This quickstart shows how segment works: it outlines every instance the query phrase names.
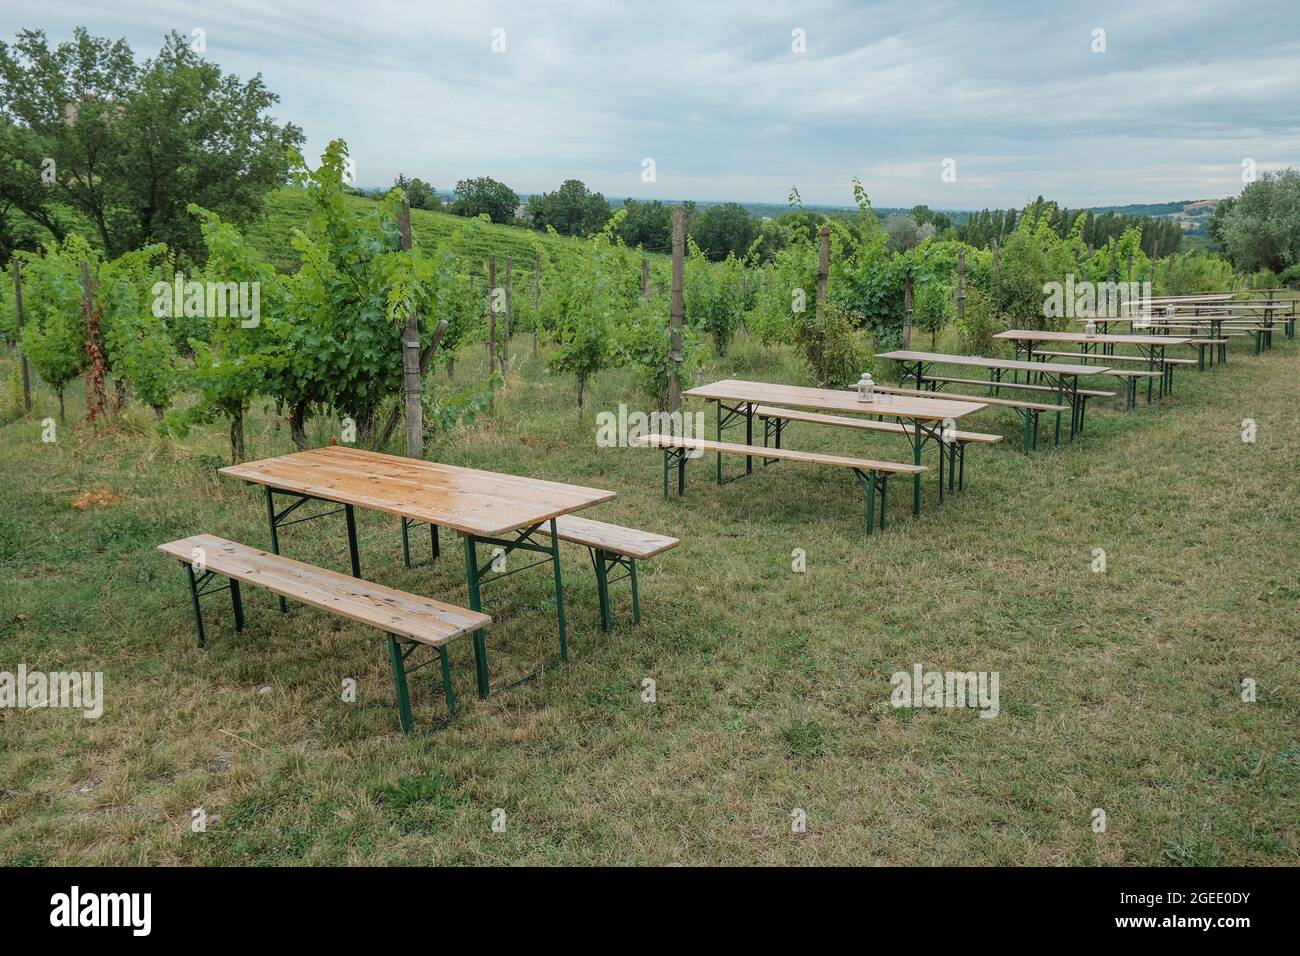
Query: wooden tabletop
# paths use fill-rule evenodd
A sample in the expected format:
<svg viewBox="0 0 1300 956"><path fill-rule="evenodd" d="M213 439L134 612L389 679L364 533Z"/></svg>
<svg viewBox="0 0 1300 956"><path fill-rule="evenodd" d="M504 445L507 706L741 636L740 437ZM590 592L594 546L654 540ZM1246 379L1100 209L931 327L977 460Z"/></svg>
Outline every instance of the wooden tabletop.
<svg viewBox="0 0 1300 956"><path fill-rule="evenodd" d="M394 514L477 536L494 537L615 498L615 492L384 454L343 446L326 447L221 468L223 475L280 490Z"/></svg>
<svg viewBox="0 0 1300 956"><path fill-rule="evenodd" d="M902 361L916 361L959 365L983 368L1045 372L1049 374L1068 375L1093 375L1104 371L1106 367L1097 365L1081 365L1004 359L974 356L900 350L884 353L878 353L877 357Z"/></svg>
<svg viewBox="0 0 1300 956"><path fill-rule="evenodd" d="M704 399L780 405L828 411L851 412L928 421L956 420L987 406L978 400L962 401L940 398L925 398L878 394L873 402L859 401L856 391L824 389L739 380L725 380L688 390L682 395Z"/></svg>
<svg viewBox="0 0 1300 956"><path fill-rule="evenodd" d="M1191 341L1191 338L1165 335L1099 334L1090 336L1082 333L1042 330L1027 330L1013 329L995 334L994 338L1028 342L1061 342L1085 344L1090 343L1107 343L1156 346L1177 345Z"/></svg>

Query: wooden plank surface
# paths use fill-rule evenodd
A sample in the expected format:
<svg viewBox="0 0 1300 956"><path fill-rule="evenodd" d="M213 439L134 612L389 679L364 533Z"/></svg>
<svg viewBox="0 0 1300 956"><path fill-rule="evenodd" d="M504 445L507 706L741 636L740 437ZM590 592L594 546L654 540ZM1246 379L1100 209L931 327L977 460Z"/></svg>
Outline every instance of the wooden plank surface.
<svg viewBox="0 0 1300 956"><path fill-rule="evenodd" d="M437 646L492 623L490 616L318 567L207 534L201 534L157 546L159 550L186 563L194 562L194 548L202 548L204 567L216 573L411 640Z"/></svg>
<svg viewBox="0 0 1300 956"><path fill-rule="evenodd" d="M1049 374L1068 375L1093 374L1099 368L1056 363L1045 363L972 356L902 350L883 353L878 353L877 357L900 361L936 363L995 369L1045 372Z"/></svg>
<svg viewBox="0 0 1300 956"><path fill-rule="evenodd" d="M676 538L573 515L562 515L556 519L558 537L562 540L608 551L623 556L639 559L649 558L677 546L681 542Z"/></svg>
<svg viewBox="0 0 1300 956"><path fill-rule="evenodd" d="M327 447L221 468L223 475L282 490L402 516L479 536L497 536L614 498L615 492L401 457L342 446Z"/></svg>
<svg viewBox="0 0 1300 956"><path fill-rule="evenodd" d="M872 460L770 447L756 446L702 439L651 434L628 438L629 444L642 445L647 447L696 449L755 457L796 461L902 474L917 474L928 470L926 466Z"/></svg>
<svg viewBox="0 0 1300 956"><path fill-rule="evenodd" d="M916 427L896 422L881 422L870 419L853 418L767 406L759 406L754 410L757 416L771 418L780 418L785 420L852 428L912 436ZM954 438L959 442L972 442L992 444L1003 440L1001 435L961 431L957 431Z"/></svg>
<svg viewBox="0 0 1300 956"><path fill-rule="evenodd" d="M1083 333L1059 331L1011 329L997 334L993 337L997 339L1025 342L1045 341L1050 342L1067 342L1083 344L1094 343L1105 343L1155 346L1184 344L1186 339L1177 336L1157 335L1102 334L1089 336Z"/></svg>
<svg viewBox="0 0 1300 956"><path fill-rule="evenodd" d="M1070 404L1050 404L1018 399L1009 399L997 397L979 397L969 396L973 400L977 400L993 406L1022 408L1046 412L1070 411ZM877 389L896 394L909 396L933 394L929 392L904 387L886 386L876 385Z"/></svg>
<svg viewBox="0 0 1300 956"><path fill-rule="evenodd" d="M825 389L738 380L725 380L688 390L682 395L704 399L788 406L930 421L955 420L979 410L983 404L980 400L966 401L925 397L886 397L873 402L860 402L855 391Z"/></svg>

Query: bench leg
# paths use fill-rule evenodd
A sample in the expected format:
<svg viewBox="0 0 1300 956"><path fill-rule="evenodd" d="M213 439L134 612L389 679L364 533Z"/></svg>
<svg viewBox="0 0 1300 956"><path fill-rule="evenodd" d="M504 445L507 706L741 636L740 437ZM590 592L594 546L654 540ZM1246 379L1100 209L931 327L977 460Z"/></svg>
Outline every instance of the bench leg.
<svg viewBox="0 0 1300 956"><path fill-rule="evenodd" d="M869 472L867 494L868 498L867 507L867 533L869 536L874 534L875 524L875 514L876 482L877 476L875 471Z"/></svg>
<svg viewBox="0 0 1300 956"><path fill-rule="evenodd" d="M185 566L192 599L192 605L195 618L198 637L198 646L203 647L205 643L205 633L197 583L192 565L186 562Z"/></svg>
<svg viewBox="0 0 1300 956"><path fill-rule="evenodd" d="M637 574L637 564L635 558L630 558L628 562L632 594L634 625L640 625L640 620L639 596Z"/></svg>
<svg viewBox="0 0 1300 956"><path fill-rule="evenodd" d="M229 581L235 624L235 629L237 633L242 632L245 624L244 610L243 605L239 582L232 577Z"/></svg>
<svg viewBox="0 0 1300 956"><path fill-rule="evenodd" d="M1028 409L1022 409L1023 419L1022 446L1022 452L1029 453L1031 446L1032 420L1032 412Z"/></svg>
<svg viewBox="0 0 1300 956"><path fill-rule="evenodd" d="M447 647L445 644L438 647L438 651L443 687L449 717L454 716L456 705L454 690L452 685L449 658Z"/></svg>
<svg viewBox="0 0 1300 956"><path fill-rule="evenodd" d="M964 490L964 460L966 444L959 444L959 466L958 491Z"/></svg>
<svg viewBox="0 0 1300 956"><path fill-rule="evenodd" d="M589 549L596 574L598 591L599 610L602 629L608 633L611 628L610 602L608 588L608 574L604 550Z"/></svg>
<svg viewBox="0 0 1300 956"><path fill-rule="evenodd" d="M470 608L475 611L482 611L475 543L473 536L468 534L464 537L468 589ZM477 686L480 699L487 699L490 691L490 682L484 629L475 630L473 637Z"/></svg>
<svg viewBox="0 0 1300 956"><path fill-rule="evenodd" d="M412 732L413 724L404 661L402 653L396 637L390 634L388 638L389 655L398 707L399 721L404 734L408 735Z"/></svg>

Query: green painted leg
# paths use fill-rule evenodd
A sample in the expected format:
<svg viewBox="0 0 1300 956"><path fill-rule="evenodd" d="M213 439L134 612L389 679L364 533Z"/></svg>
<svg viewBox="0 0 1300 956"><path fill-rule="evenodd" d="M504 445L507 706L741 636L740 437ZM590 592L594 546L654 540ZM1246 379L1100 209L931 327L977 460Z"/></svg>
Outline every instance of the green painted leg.
<svg viewBox="0 0 1300 956"><path fill-rule="evenodd" d="M349 555L353 577L361 577L354 507L350 505L344 505L349 547Z"/></svg>
<svg viewBox="0 0 1300 956"><path fill-rule="evenodd" d="M438 646L438 652L443 686L449 717L454 716L456 707L456 702L451 677L449 657L446 645Z"/></svg>
<svg viewBox="0 0 1300 956"><path fill-rule="evenodd" d="M666 448L663 451L663 494L666 499L669 495L669 478L670 450Z"/></svg>
<svg viewBox="0 0 1300 956"><path fill-rule="evenodd" d="M408 569L412 568L410 556L409 535L409 520L403 516L401 519L401 528L404 565Z"/></svg>
<svg viewBox="0 0 1300 956"><path fill-rule="evenodd" d="M471 534L464 537L467 579L470 607L473 611L481 611L481 599L475 541ZM484 629L476 630L473 635L477 686L480 699L487 699L490 692L490 683Z"/></svg>
<svg viewBox="0 0 1300 956"><path fill-rule="evenodd" d="M550 520L551 549L554 578L561 661L568 661L568 656L566 626L560 560L559 540L555 518Z"/></svg>
<svg viewBox="0 0 1300 956"><path fill-rule="evenodd" d="M716 404L716 438L719 442L722 441L722 404L719 400ZM722 455L719 451L716 455L716 479L718 484L722 485Z"/></svg>
<svg viewBox="0 0 1300 956"><path fill-rule="evenodd" d="M198 589L192 564L186 563L185 566L191 594L193 611L195 616L198 638L198 646L203 647L205 643L205 634Z"/></svg>
<svg viewBox="0 0 1300 956"><path fill-rule="evenodd" d="M274 492L268 485L265 489L267 509L269 522L272 554L280 555L273 493ZM285 598L281 596L278 601L281 613L287 613L287 603Z"/></svg>
<svg viewBox="0 0 1300 956"><path fill-rule="evenodd" d="M239 582L232 577L229 581L230 590L232 601L236 633L243 631L245 623L244 611Z"/></svg>
<svg viewBox="0 0 1300 956"><path fill-rule="evenodd" d="M611 630L611 617L609 604L608 581L608 576L604 552L597 549L592 549L593 562L596 572L598 591L599 610L602 629L607 632Z"/></svg>
<svg viewBox="0 0 1300 956"><path fill-rule="evenodd" d="M867 513L867 533L869 536L874 534L875 527L876 523L875 518L875 510L876 488L877 475L875 471L871 471L868 476L868 487L867 492L868 496Z"/></svg>
<svg viewBox="0 0 1300 956"><path fill-rule="evenodd" d="M914 422L913 438L914 464L920 466L922 453L922 444L924 436L919 422ZM919 472L913 476L913 517L919 517L921 502L921 480Z"/></svg>
<svg viewBox="0 0 1300 956"><path fill-rule="evenodd" d="M397 638L390 634L388 638L389 653L399 713L399 721L404 734L408 735L412 732L413 724L404 663L400 647Z"/></svg>
<svg viewBox="0 0 1300 956"><path fill-rule="evenodd" d="M885 530L886 504L887 484L887 476L882 474L880 477L880 516L879 527L882 532Z"/></svg>
<svg viewBox="0 0 1300 956"><path fill-rule="evenodd" d="M435 560L440 557L440 545L439 530L437 525L431 523L430 527L431 543L431 548L432 558Z"/></svg>
<svg viewBox="0 0 1300 956"><path fill-rule="evenodd" d="M639 626L640 620L639 596L637 574L637 564L635 558L630 558L628 561L632 594L634 624Z"/></svg>
<svg viewBox="0 0 1300 956"><path fill-rule="evenodd" d="M1029 452L1031 443L1031 431L1032 427L1031 420L1031 412L1027 409L1022 410L1024 424L1022 438L1022 450L1027 453Z"/></svg>

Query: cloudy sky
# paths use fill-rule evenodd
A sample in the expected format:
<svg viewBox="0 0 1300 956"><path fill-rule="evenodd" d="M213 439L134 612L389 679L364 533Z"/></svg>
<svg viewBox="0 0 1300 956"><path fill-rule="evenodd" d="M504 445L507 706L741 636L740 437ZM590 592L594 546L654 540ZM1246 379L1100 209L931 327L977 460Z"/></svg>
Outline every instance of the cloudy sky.
<svg viewBox="0 0 1300 956"><path fill-rule="evenodd" d="M1300 1L1209 0L882 2L699 0L468 2L277 0L82 2L0 0L0 37L40 27L54 39L67 39L78 23L101 35L126 38L140 57L155 52L165 31L206 31L206 56L243 78L259 71L282 99L279 114L304 128L313 156L335 136L349 142L362 185L384 185L401 171L447 190L461 177L490 174L522 192L549 190L573 176L612 197L783 202L794 184L808 203L849 204L852 178L860 176L877 206L927 205L956 209L1020 205L1039 193L1074 206L1216 197L1240 192L1243 159L1253 159L1260 170L1300 165ZM654 160L655 182L643 182L644 160ZM954 182L943 181L944 160L953 160Z"/></svg>

